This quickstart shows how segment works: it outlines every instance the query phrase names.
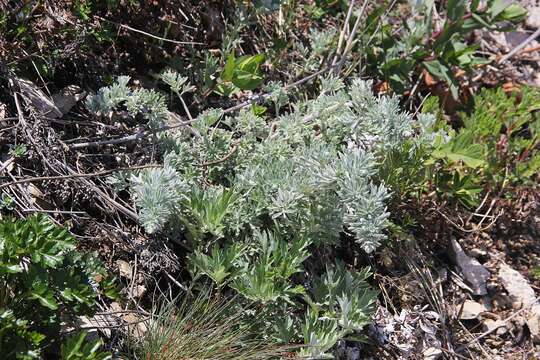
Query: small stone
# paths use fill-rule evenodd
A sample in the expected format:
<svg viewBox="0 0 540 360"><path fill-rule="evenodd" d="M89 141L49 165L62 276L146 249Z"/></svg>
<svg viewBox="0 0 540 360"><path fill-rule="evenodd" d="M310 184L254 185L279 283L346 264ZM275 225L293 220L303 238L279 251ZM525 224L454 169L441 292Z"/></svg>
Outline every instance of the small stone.
<svg viewBox="0 0 540 360"><path fill-rule="evenodd" d="M540 330L539 317L534 314L531 315L531 316L526 319L526 323L532 338L535 343L536 343L540 342Z"/></svg>
<svg viewBox="0 0 540 360"><path fill-rule="evenodd" d="M496 331L496 334L500 336L501 336L507 333L508 330L504 326L500 326Z"/></svg>
<svg viewBox="0 0 540 360"><path fill-rule="evenodd" d="M146 287L142 285L136 285L133 290L132 295L133 297L138 298L142 297L145 293L146 291Z"/></svg>
<svg viewBox="0 0 540 360"><path fill-rule="evenodd" d="M534 291L525 278L517 271L505 264L500 267L498 276L501 283L503 285L514 302L520 302L524 305L531 304L535 299L535 295Z"/></svg>
<svg viewBox="0 0 540 360"><path fill-rule="evenodd" d="M114 319L108 315L95 315L91 317L83 316L78 317L79 326L84 327L88 327L89 338L87 338L87 341L93 341L99 339L98 330L102 332L105 336L110 337L111 335L111 329L108 327L111 325L115 325Z"/></svg>
<svg viewBox="0 0 540 360"><path fill-rule="evenodd" d="M148 330L147 324L144 318L138 314L132 313L128 313L123 316L124 321L128 324L128 331L130 335L138 339L142 338Z"/></svg>
<svg viewBox="0 0 540 360"><path fill-rule="evenodd" d="M516 317L512 319L512 323L514 327L514 328L518 329L523 327L526 323L526 318L523 316L516 316Z"/></svg>
<svg viewBox="0 0 540 360"><path fill-rule="evenodd" d="M525 22L526 26L533 28L540 28L540 7L533 7L528 9L529 15L526 19Z"/></svg>
<svg viewBox="0 0 540 360"><path fill-rule="evenodd" d="M79 101L85 97L86 93L79 87L75 85L70 85L61 90L60 92L52 95L52 99L55 105L62 115L67 114L77 103Z"/></svg>
<svg viewBox="0 0 540 360"><path fill-rule="evenodd" d="M423 359L426 360L436 360L442 357L443 353L442 350L434 347L429 347L423 351Z"/></svg>
<svg viewBox="0 0 540 360"><path fill-rule="evenodd" d="M30 195L35 199L44 199L45 195L43 193L38 187L33 184L29 184L27 187L27 190Z"/></svg>
<svg viewBox="0 0 540 360"><path fill-rule="evenodd" d="M488 255L486 254L488 253L484 250L478 249L479 248L475 248L471 250L470 249L469 255L475 258L476 258L480 257Z"/></svg>
<svg viewBox="0 0 540 360"><path fill-rule="evenodd" d="M504 341L493 340L491 344L495 347L499 347L504 344Z"/></svg>
<svg viewBox="0 0 540 360"><path fill-rule="evenodd" d="M467 256L459 244L455 239L451 239L451 244L454 256L454 259L465 279L471 287L474 295L486 295L487 293L486 283L490 276L490 272L474 258Z"/></svg>
<svg viewBox="0 0 540 360"><path fill-rule="evenodd" d="M465 301L462 307L458 305L457 311L461 311L459 318L463 320L467 320L476 319L482 312L486 312L487 310L485 306L477 302L470 300L465 300Z"/></svg>
<svg viewBox="0 0 540 360"><path fill-rule="evenodd" d="M131 279L132 277L132 271L131 267L128 262L119 259L119 260L116 261L116 264L118 267L119 272L121 276L126 278Z"/></svg>
<svg viewBox="0 0 540 360"><path fill-rule="evenodd" d="M532 339L535 343L540 343L540 327L539 323L540 313L540 304L537 304L535 292L524 277L517 271L513 269L506 264L500 266L499 275L499 279L512 300L512 307L517 310L523 307L530 306L529 314L526 319L527 326L530 331Z"/></svg>
<svg viewBox="0 0 540 360"><path fill-rule="evenodd" d="M484 320L483 321L484 331L489 331L491 332L497 330L497 334L501 328L504 328L504 332L508 331L507 330L504 322L500 320L486 319Z"/></svg>

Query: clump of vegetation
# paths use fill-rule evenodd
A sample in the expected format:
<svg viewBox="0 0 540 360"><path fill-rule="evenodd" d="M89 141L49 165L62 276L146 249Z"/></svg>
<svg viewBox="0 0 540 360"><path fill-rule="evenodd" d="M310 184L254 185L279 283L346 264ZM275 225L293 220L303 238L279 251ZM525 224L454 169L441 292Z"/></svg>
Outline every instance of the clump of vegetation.
<svg viewBox="0 0 540 360"><path fill-rule="evenodd" d="M141 339L132 339L131 350L138 358L152 360L201 359L231 360L236 359L250 360L255 359L277 359L285 355L291 349L284 347L277 346L264 339L264 334L257 321L247 321L246 313L251 311L250 307L245 306L235 298L228 298L224 295L214 294L207 289L201 289L198 296L191 296L185 295L183 299L179 300L162 299L157 301L149 321L149 329Z"/></svg>
<svg viewBox="0 0 540 360"><path fill-rule="evenodd" d="M481 6L479 1L456 0L447 2L446 6L438 9L435 1L417 1L409 8L410 16L397 28L387 21L387 6L383 5L372 11L367 18L367 26L363 37L366 45L363 50L367 52L366 66L371 74L387 82L395 92L401 93L412 88L423 70L447 84L454 98L458 98L460 85L456 75L459 72L471 73L476 66L492 61L478 54L478 45L468 44L465 38L477 29L491 29L501 31L508 29L512 23L519 23L526 17L527 11L515 2L492 0ZM444 13L442 26L434 27L434 15Z"/></svg>
<svg viewBox="0 0 540 360"><path fill-rule="evenodd" d="M540 120L535 111L540 105L538 88L523 87L520 91L508 94L501 89L483 90L474 97L475 106L470 113L462 113L460 117L461 126L455 131L443 122L439 122L439 127L445 128L448 139L443 142L441 137L435 139L431 149L430 158L425 165L438 167L438 171L432 170L434 186L441 195L456 199L466 206L471 207L478 205L480 193L485 190L496 191L502 193L508 185L529 182L540 170L540 155L538 147L540 140ZM437 100L433 97L424 106L426 110L438 111Z"/></svg>
<svg viewBox="0 0 540 360"><path fill-rule="evenodd" d="M408 113L400 112L398 98L373 96L370 82L356 80L346 87L339 79L323 79L321 94L316 99L296 104L295 110L272 121L245 109L236 116L226 116L218 110L205 111L187 128L160 136L164 161L164 168L144 170L130 178L128 185L139 208L142 224L151 232L177 233L174 240L192 249L188 257L193 278L208 277L216 286L232 288L244 298L291 317L289 327L280 331L285 343L298 338L298 317L304 307L298 300L303 299L310 304L302 328L304 342L313 358L325 356L339 340L361 329L368 321L376 294L365 284L369 271L354 274L338 263L337 268L315 261L317 268L329 267L323 277L309 276L302 285L295 280L296 275L305 271L303 265L309 258L313 248L334 248L343 243L356 242L363 251L371 254L386 239L385 230L389 215L384 204L389 195L387 188L376 176L378 167L385 162L387 153L400 148L407 142L421 146L430 125L415 122ZM101 108L101 97L92 97ZM435 119L424 116L426 122Z"/></svg>
<svg viewBox="0 0 540 360"><path fill-rule="evenodd" d="M152 1L13 1L0 8L0 53L7 61L0 68L0 139L0 213L23 218L32 211L47 213L87 240L83 247L100 250L127 283L125 304L106 304L116 291L97 256L77 252L75 238L43 216L0 222L0 353L7 358L37 359L104 360L116 355L145 360L260 359L290 358L323 359L364 356L372 346L398 352L410 345L394 343L407 332L417 338L419 354L471 356L453 342L465 340L476 346L485 336L471 336L480 326L456 329L444 297L475 299L464 286L444 286L454 278L436 268L440 263L449 268L445 245L450 237L474 238L475 257L483 264L496 246L515 247L511 241L489 246L487 239L502 213L500 201L519 185L535 201L540 159L539 90L512 82L513 94L498 89L478 90L485 82L466 75L493 72L495 66L508 66L510 61L493 61L501 54L474 44L485 32L510 30L526 16L524 8L508 0L386 1L298 0ZM115 310L103 317L119 320L107 329L107 346L76 327L77 318L94 314L97 303ZM535 207L522 205L526 196L519 199L519 218ZM538 279L538 265L529 261L530 277ZM538 51L534 46L519 53L521 58ZM487 286L487 300L495 287Z"/></svg>
<svg viewBox="0 0 540 360"><path fill-rule="evenodd" d="M77 316L90 315L95 311L95 302L100 291L114 291L111 283L104 278L106 271L97 258L90 254L82 255L75 251L75 241L67 230L56 226L46 216L34 216L21 221L5 220L0 222L0 348L4 359L35 359L42 358L47 354L58 354L60 345L65 359L107 359L107 355L99 352L100 340L85 344L86 333L82 332L76 341L70 339L63 345L61 331L63 324L75 324ZM79 357L72 355L83 350L85 357Z"/></svg>

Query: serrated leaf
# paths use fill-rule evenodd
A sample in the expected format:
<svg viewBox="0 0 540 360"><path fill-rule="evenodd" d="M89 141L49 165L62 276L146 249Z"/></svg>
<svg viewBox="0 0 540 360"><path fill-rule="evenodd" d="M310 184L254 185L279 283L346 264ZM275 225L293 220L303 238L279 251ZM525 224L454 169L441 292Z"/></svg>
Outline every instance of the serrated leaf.
<svg viewBox="0 0 540 360"><path fill-rule="evenodd" d="M472 134L468 133L462 133L457 136L450 142L433 151L432 156L441 159L445 158L455 163L463 162L467 167L476 168L485 164L483 149L482 145L473 143Z"/></svg>
<svg viewBox="0 0 540 360"><path fill-rule="evenodd" d="M483 147L479 144L474 144L465 149L456 149L446 155L451 160L455 162L463 161L466 165L472 168L476 168L486 163L482 158L483 156Z"/></svg>

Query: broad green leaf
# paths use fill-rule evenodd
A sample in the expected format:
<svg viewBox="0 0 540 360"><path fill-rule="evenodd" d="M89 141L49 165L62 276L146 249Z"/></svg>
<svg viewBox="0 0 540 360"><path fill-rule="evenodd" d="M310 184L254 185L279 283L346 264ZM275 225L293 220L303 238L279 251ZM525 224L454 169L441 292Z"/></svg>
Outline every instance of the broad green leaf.
<svg viewBox="0 0 540 360"><path fill-rule="evenodd" d="M510 0L494 0L491 5L489 9L490 15L491 13L492 18L496 17L506 9L513 2Z"/></svg>
<svg viewBox="0 0 540 360"><path fill-rule="evenodd" d="M4 273L19 273L23 271L21 265L17 264L1 264L0 262L0 274Z"/></svg>
<svg viewBox="0 0 540 360"><path fill-rule="evenodd" d="M264 61L266 57L262 54L256 54L258 55L248 56L244 56L238 59L236 64L236 68L237 68L244 71L253 73L257 72Z"/></svg>
<svg viewBox="0 0 540 360"><path fill-rule="evenodd" d="M57 310L58 308L58 304L54 298L52 292L48 291L42 294L38 292L31 291L31 295L30 298L39 300L40 303L44 306L52 310Z"/></svg>
<svg viewBox="0 0 540 360"><path fill-rule="evenodd" d="M521 21L524 20L528 13L526 9L517 4L511 4L511 5L507 7L504 11L500 13L497 19L509 21L516 23Z"/></svg>
<svg viewBox="0 0 540 360"><path fill-rule="evenodd" d="M45 265L51 268L55 268L63 259L63 255L52 255L45 253L40 253L41 257L44 265Z"/></svg>
<svg viewBox="0 0 540 360"><path fill-rule="evenodd" d="M449 68L443 64L438 60L434 60L430 61L427 61L423 63L428 72L440 79L444 80L448 85L454 99L457 99L459 95L458 92L459 88L457 83Z"/></svg>
<svg viewBox="0 0 540 360"><path fill-rule="evenodd" d="M225 81L232 81L234 74L235 66L236 62L234 54L230 54L228 57L221 76L221 79Z"/></svg>
<svg viewBox="0 0 540 360"><path fill-rule="evenodd" d="M447 5L447 12L448 18L454 22L458 21L459 20L464 16L466 9L466 1L462 0L448 0Z"/></svg>
<svg viewBox="0 0 540 360"><path fill-rule="evenodd" d="M476 168L485 164L483 147L482 145L473 143L472 138L472 134L468 133L462 133L457 136L450 142L443 145L432 153L433 158L443 159L445 158L455 163L463 162L467 167Z"/></svg>
<svg viewBox="0 0 540 360"><path fill-rule="evenodd" d="M258 87L262 83L264 79L259 74L247 72L243 70L237 70L234 77L232 81L234 85L243 90L252 90Z"/></svg>
<svg viewBox="0 0 540 360"><path fill-rule="evenodd" d="M437 60L433 60L431 61L427 61L423 63L423 64L428 71L429 72L433 75L441 79L445 79L448 75L449 69L439 61Z"/></svg>
<svg viewBox="0 0 540 360"><path fill-rule="evenodd" d="M232 80L233 84L239 88L243 90L252 90L259 86L263 82L263 78L260 73L260 66L264 61L265 57L261 53L253 56L244 56L238 59L237 59Z"/></svg>
<svg viewBox="0 0 540 360"><path fill-rule="evenodd" d="M474 144L465 149L453 149L451 152L447 153L447 157L454 162L462 161L468 166L472 168L476 168L486 163L485 162L482 157L483 157L483 147L479 144Z"/></svg>

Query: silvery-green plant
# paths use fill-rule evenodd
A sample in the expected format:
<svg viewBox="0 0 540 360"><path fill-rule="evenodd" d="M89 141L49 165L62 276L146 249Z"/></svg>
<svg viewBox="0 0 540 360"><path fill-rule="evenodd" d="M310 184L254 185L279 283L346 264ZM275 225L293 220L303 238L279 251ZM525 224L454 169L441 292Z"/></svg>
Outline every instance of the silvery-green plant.
<svg viewBox="0 0 540 360"><path fill-rule="evenodd" d="M373 252L386 238L384 231L389 215L384 204L390 193L376 178L378 164L385 159L383 155L409 139L417 137L416 124L408 113L400 111L397 98L372 95L370 82L355 80L347 88L336 79L327 79L323 84L326 89L317 98L294 105L295 111L280 116L271 123L247 111L232 117L223 116L219 110L210 110L202 113L193 125L194 132L172 132L165 136L165 162L172 168L168 173L158 169L146 171L146 179L134 178L135 200L141 212L143 225L151 232L161 230L169 220L179 221L195 232L194 224L200 231L194 238L202 238L206 232L223 239L231 235L245 236L255 229L266 230L269 224L262 220L266 217L272 219L271 227L285 234L300 234L310 237L314 244L334 244L345 234L349 234L367 252ZM137 107L144 89L129 92L116 90L120 98L127 96L126 106L133 111L144 111ZM186 83L185 79L173 72L165 72L161 78L179 92ZM211 194L229 194L234 193L234 206L222 201L211 205ZM124 89L127 82L123 77L121 82L102 92L106 94L117 88ZM151 92L146 92L150 104L162 104ZM178 198L178 185L187 192ZM152 109L166 108L158 105L145 107ZM143 186L146 180L152 181L152 186ZM160 110L152 110L149 114L159 114ZM154 189L159 183L159 191Z"/></svg>
<svg viewBox="0 0 540 360"><path fill-rule="evenodd" d="M99 89L97 93L93 95L89 95L86 100L86 105L89 111L98 116L105 116L119 110L121 106L125 107L129 115L133 118L140 114L147 121L149 126L153 128L161 127L167 119L167 107L164 96L154 90L142 89L138 89L132 90L128 85L130 78L129 76L120 76L113 85Z"/></svg>
<svg viewBox="0 0 540 360"><path fill-rule="evenodd" d="M379 175L390 153L403 151L405 144L420 144L429 140L433 119L423 118L417 123L409 113L400 111L398 98L373 95L371 82L356 80L347 86L335 77L323 80L321 93L314 99L289 104L290 112L280 113L285 98L281 88L275 85L275 118L264 118L246 109L235 115L227 115L217 108L202 112L188 129L175 129L159 137L165 167L145 170L132 177L129 186L144 227L151 232L181 229L177 240L184 242L189 252L187 258L192 278L232 289L247 301L258 303L265 312L289 319L286 323L270 320L277 332L272 338L303 340L306 345L301 354L314 359L327 358L338 340L345 338L357 338L358 332L369 322L377 295L366 282L370 272L365 269L356 273L347 270L343 265L327 266L327 271L320 275L305 272L307 262L321 262L310 256L315 248L329 248L349 242L368 253L375 251L386 239L385 229L390 215L385 205L391 193ZM185 81L177 74L167 73L162 79L181 94Z"/></svg>

